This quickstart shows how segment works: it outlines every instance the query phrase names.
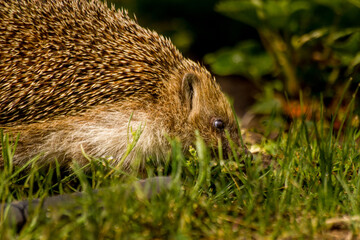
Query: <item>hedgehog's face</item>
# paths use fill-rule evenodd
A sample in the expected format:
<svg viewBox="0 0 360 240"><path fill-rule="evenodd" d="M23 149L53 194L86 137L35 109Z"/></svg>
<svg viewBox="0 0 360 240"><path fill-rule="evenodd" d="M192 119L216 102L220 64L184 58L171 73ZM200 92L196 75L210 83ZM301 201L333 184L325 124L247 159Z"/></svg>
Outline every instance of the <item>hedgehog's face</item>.
<svg viewBox="0 0 360 240"><path fill-rule="evenodd" d="M231 144L238 155L248 154L246 147L242 145L237 124L230 105L226 98L214 80L206 73L187 73L183 76L181 88L181 93L183 105L186 113L185 126L186 124L189 131L194 131L194 125L207 144L215 149L216 149L220 140L222 144L224 155L232 154ZM192 140L194 140L194 136L192 134Z"/></svg>

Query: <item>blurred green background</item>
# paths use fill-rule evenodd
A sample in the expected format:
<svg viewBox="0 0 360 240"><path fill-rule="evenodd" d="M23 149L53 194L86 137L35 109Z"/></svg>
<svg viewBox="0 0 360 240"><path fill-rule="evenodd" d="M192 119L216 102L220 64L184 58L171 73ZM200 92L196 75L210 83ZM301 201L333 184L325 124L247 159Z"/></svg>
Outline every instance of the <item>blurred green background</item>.
<svg viewBox="0 0 360 240"><path fill-rule="evenodd" d="M170 38L173 42L185 55L206 65L224 84L224 90L229 90L239 110L250 111L255 114L271 114L275 113L293 118L303 114L314 115L323 102L328 111L329 117L339 101L343 92L345 92L344 106L355 91L360 81L357 73L360 60L360 0L204 0L112 0L116 7L128 9L131 15L135 14L140 25L154 30ZM239 90L235 91L233 86L238 86Z"/></svg>
<svg viewBox="0 0 360 240"><path fill-rule="evenodd" d="M240 41L252 38L258 38L257 30L243 23L227 17L215 9L219 0L199 0L195 1L191 0L113 0L109 2L114 3L117 8L126 8L131 16L135 14L140 25L152 29L166 36L170 37L172 41L186 56L196 60L203 61L203 57L208 53L214 52L226 46L232 47Z"/></svg>

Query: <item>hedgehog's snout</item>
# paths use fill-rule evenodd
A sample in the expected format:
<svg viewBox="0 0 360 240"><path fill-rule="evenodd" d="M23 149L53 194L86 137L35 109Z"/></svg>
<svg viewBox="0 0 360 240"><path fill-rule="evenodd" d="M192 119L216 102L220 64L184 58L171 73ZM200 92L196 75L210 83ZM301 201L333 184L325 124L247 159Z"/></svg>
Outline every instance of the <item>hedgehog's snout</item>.
<svg viewBox="0 0 360 240"><path fill-rule="evenodd" d="M222 156L224 159L230 159L235 157L234 154L236 154L236 157L239 159L243 159L247 158L248 159L253 160L253 156L252 154L247 147L239 142L237 145L235 142L235 146L231 147L230 146L227 142L223 145ZM219 152L215 149L213 157L216 156L218 156Z"/></svg>
<svg viewBox="0 0 360 240"><path fill-rule="evenodd" d="M249 150L245 144L243 144L239 139L238 143L235 143L236 146L232 147L236 149L232 149L228 144L226 147L227 149L225 150L229 153L227 154L233 155L235 153L239 159L243 159L248 158L251 160L253 160L253 156L251 152Z"/></svg>
<svg viewBox="0 0 360 240"><path fill-rule="evenodd" d="M241 148L240 146L237 152L238 156L244 157L246 158L250 158L248 159L253 160L253 156L251 152L249 150L246 145L242 145Z"/></svg>

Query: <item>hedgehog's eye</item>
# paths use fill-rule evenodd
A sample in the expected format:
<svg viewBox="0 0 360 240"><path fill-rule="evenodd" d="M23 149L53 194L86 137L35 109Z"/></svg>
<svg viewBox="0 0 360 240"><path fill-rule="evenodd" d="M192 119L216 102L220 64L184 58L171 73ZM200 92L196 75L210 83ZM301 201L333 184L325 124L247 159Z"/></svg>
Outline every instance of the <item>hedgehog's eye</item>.
<svg viewBox="0 0 360 240"><path fill-rule="evenodd" d="M220 130L223 130L225 127L225 123L220 119L216 119L213 121L213 125L216 129Z"/></svg>

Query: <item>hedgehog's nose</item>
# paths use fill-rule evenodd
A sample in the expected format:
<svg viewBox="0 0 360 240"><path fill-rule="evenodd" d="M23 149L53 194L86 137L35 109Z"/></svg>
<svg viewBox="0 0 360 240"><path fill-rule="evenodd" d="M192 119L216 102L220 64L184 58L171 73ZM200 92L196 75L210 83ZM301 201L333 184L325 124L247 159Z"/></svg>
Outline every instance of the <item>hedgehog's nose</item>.
<svg viewBox="0 0 360 240"><path fill-rule="evenodd" d="M238 151L238 155L241 156L243 156L247 158L250 158L250 160L253 160L253 156L252 154L245 145L242 145Z"/></svg>

